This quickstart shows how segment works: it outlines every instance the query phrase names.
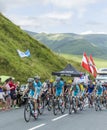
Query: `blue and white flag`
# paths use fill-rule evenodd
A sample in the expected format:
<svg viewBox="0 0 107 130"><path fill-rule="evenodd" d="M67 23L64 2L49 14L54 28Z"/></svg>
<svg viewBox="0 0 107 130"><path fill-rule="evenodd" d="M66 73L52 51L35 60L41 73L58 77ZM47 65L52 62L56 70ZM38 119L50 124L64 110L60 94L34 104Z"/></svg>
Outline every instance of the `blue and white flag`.
<svg viewBox="0 0 107 130"><path fill-rule="evenodd" d="M30 55L30 51L28 49L25 53L25 54L28 58Z"/></svg>
<svg viewBox="0 0 107 130"><path fill-rule="evenodd" d="M30 56L30 51L28 50L25 52L23 52L19 50L17 50L18 53L21 58L28 57Z"/></svg>

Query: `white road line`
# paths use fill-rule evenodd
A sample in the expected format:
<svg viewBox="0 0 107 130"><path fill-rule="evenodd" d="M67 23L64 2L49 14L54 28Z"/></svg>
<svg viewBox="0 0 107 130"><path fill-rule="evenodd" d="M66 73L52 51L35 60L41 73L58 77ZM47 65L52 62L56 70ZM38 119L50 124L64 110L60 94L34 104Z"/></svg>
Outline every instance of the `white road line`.
<svg viewBox="0 0 107 130"><path fill-rule="evenodd" d="M34 130L43 126L47 124L41 124L39 125L29 129L27 130Z"/></svg>
<svg viewBox="0 0 107 130"><path fill-rule="evenodd" d="M102 110L106 110L106 108L104 107L102 107Z"/></svg>
<svg viewBox="0 0 107 130"><path fill-rule="evenodd" d="M68 116L68 114L66 114L61 116L60 116L51 120L51 121L55 121L62 118L66 116ZM89 105L87 104L83 107L87 107ZM74 110L71 112L74 113ZM79 108L78 109L79 111Z"/></svg>
<svg viewBox="0 0 107 130"><path fill-rule="evenodd" d="M89 105L87 104L85 105L83 106L86 107Z"/></svg>
<svg viewBox="0 0 107 130"><path fill-rule="evenodd" d="M64 115L58 117L51 120L51 121L55 121L62 118L66 116L68 116L68 114L64 114Z"/></svg>

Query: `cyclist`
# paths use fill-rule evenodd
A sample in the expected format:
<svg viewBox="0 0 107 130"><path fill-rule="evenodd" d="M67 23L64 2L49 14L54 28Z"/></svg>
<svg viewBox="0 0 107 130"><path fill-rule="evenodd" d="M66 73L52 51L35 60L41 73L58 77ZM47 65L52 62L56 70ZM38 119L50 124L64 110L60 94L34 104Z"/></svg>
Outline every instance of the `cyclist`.
<svg viewBox="0 0 107 130"><path fill-rule="evenodd" d="M89 103L89 107L92 106L93 106L94 95L95 85L95 83L94 85L91 79L88 84L87 93L88 91L88 97Z"/></svg>
<svg viewBox="0 0 107 130"><path fill-rule="evenodd" d="M57 77L55 82L54 83L53 87L54 85L53 90L53 94L57 96L56 97L60 96L64 94L64 83L61 79L60 77ZM55 93L56 90L56 95Z"/></svg>
<svg viewBox="0 0 107 130"><path fill-rule="evenodd" d="M71 92L72 90L72 96L77 96L75 97L79 96L80 89L78 83L72 83Z"/></svg>
<svg viewBox="0 0 107 130"><path fill-rule="evenodd" d="M34 78L34 82L36 85L36 96L35 94L36 105L38 103L39 105L39 100L41 93L42 88L42 84L40 80L40 77L39 76L35 76ZM37 107L38 107L38 106L37 105Z"/></svg>
<svg viewBox="0 0 107 130"><path fill-rule="evenodd" d="M75 97L76 101L76 105L78 108L78 100L80 92L79 84L74 82L73 81L71 88L71 92L73 97Z"/></svg>
<svg viewBox="0 0 107 130"><path fill-rule="evenodd" d="M42 88L42 84L40 80L40 77L39 76L35 76L34 78L34 82L37 84L36 89L37 93L37 97L41 96L40 95L41 90Z"/></svg>
<svg viewBox="0 0 107 130"><path fill-rule="evenodd" d="M48 79L43 83L42 87L43 86L44 91L48 91L51 95L51 84L49 80Z"/></svg>
<svg viewBox="0 0 107 130"><path fill-rule="evenodd" d="M96 93L95 97L96 95L96 100L97 98L97 96L100 102L99 106L101 104L103 104L103 87L101 82L99 80L96 85L95 91Z"/></svg>
<svg viewBox="0 0 107 130"><path fill-rule="evenodd" d="M37 108L36 95L36 90L37 84L35 83L33 78L28 78L27 83L28 81L27 87L28 88L24 91L23 96L27 93L28 93L28 97L30 97L34 103L34 114L36 118L38 113L37 112Z"/></svg>
<svg viewBox="0 0 107 130"><path fill-rule="evenodd" d="M103 95L103 87L101 82L99 80L96 85L96 89L95 87L96 92L96 96L99 96L100 98L101 103L102 101L102 99L101 99Z"/></svg>
<svg viewBox="0 0 107 130"><path fill-rule="evenodd" d="M99 82L96 84L96 88L97 92L96 90L96 95L101 96L103 95L103 89L102 84L103 83Z"/></svg>

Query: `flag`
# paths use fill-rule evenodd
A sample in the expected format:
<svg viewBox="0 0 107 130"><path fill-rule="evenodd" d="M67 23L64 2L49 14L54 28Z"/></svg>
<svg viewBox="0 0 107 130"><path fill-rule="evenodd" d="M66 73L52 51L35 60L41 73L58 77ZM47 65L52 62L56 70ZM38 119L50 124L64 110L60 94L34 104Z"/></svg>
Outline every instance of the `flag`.
<svg viewBox="0 0 107 130"><path fill-rule="evenodd" d="M19 50L17 50L18 53L21 58L22 58L26 57L25 53Z"/></svg>
<svg viewBox="0 0 107 130"><path fill-rule="evenodd" d="M92 75L96 78L97 74L97 70L96 66L92 57L92 55L90 55L89 62L90 63L90 67Z"/></svg>
<svg viewBox="0 0 107 130"><path fill-rule="evenodd" d="M30 51L28 49L25 53L25 54L28 58L30 55Z"/></svg>
<svg viewBox="0 0 107 130"><path fill-rule="evenodd" d="M25 52L23 52L19 50L17 50L18 53L21 58L28 57L30 56L30 51L28 50Z"/></svg>
<svg viewBox="0 0 107 130"><path fill-rule="evenodd" d="M91 72L89 64L89 60L85 52L84 52L81 65L82 65L83 68L87 70L87 71L91 73Z"/></svg>
<svg viewBox="0 0 107 130"><path fill-rule="evenodd" d="M92 55L90 55L90 59L95 69L96 74L97 72L97 68L92 57Z"/></svg>

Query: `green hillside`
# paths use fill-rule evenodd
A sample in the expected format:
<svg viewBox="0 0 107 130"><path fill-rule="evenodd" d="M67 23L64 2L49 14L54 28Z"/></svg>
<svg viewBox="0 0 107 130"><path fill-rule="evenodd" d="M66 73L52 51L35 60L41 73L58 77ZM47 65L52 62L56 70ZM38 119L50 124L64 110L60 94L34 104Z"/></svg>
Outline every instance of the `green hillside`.
<svg viewBox="0 0 107 130"><path fill-rule="evenodd" d="M27 78L33 76L37 74L41 76L43 78L49 78L49 75L50 77L52 71L55 71L61 69L67 64L66 60L65 60L60 57L60 58L49 49L42 44L41 44L36 40L35 40L29 36L26 32L22 31L19 27L15 25L1 14L0 15L0 75L11 75L15 77L18 80L25 82ZM28 48L29 49L31 53L31 57L25 58L20 58L18 54L17 53L17 49L18 49L25 52Z"/></svg>
<svg viewBox="0 0 107 130"><path fill-rule="evenodd" d="M67 33L49 34L42 33L38 34L36 33L34 34L33 32L33 35L29 32L30 35L37 39L41 42L43 43L51 49L56 52L64 53L67 54L82 55L85 50L89 56L91 54L94 56L100 58L107 59L107 35L99 34L82 35L75 34L71 33Z"/></svg>

